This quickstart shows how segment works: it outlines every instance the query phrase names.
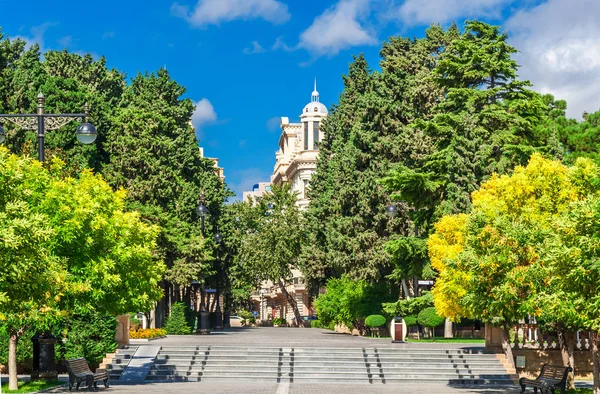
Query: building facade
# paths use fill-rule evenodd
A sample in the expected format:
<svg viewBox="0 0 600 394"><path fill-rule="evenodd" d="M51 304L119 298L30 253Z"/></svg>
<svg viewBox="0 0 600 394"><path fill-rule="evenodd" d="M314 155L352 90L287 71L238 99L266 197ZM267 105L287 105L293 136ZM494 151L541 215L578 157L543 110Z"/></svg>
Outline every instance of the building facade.
<svg viewBox="0 0 600 394"><path fill-rule="evenodd" d="M319 144L323 138L321 123L328 114L326 106L321 103L315 80L315 85L311 97L311 101L304 107L300 116L300 122L292 123L288 117L282 117L280 122L281 132L279 140L279 148L276 154L276 161L270 182L258 183L252 192L244 192L244 202L250 196L261 197L271 185L281 185L289 182L292 191L297 197L296 205L302 210L307 209L309 202L307 193L312 175L316 169L319 150ZM284 318L290 323L294 317L293 310L279 287L271 282L263 282L260 289L253 293L252 300L255 305L260 320L269 320L273 318ZM286 290L295 298L301 316L315 315L302 272L296 269L292 269L293 278L286 278Z"/></svg>

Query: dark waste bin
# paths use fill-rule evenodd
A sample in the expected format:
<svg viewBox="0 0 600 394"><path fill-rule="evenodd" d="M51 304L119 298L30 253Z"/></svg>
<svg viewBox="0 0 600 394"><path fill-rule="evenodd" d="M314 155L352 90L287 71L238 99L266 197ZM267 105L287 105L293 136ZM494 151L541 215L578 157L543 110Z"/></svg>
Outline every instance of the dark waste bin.
<svg viewBox="0 0 600 394"><path fill-rule="evenodd" d="M37 334L32 337L33 347L33 363L31 376L31 380L36 380L41 379L52 380L57 379L58 375L55 363L55 345L58 339L50 333L46 332L47 333Z"/></svg>

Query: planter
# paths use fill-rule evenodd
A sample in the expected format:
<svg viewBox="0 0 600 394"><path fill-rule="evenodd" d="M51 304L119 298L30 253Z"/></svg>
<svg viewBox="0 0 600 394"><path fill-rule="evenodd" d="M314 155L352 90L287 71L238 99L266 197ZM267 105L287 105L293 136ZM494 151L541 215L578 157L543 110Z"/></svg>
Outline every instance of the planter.
<svg viewBox="0 0 600 394"><path fill-rule="evenodd" d="M130 344L143 344L156 340L166 338L166 336L158 336L160 337L137 339L130 339Z"/></svg>

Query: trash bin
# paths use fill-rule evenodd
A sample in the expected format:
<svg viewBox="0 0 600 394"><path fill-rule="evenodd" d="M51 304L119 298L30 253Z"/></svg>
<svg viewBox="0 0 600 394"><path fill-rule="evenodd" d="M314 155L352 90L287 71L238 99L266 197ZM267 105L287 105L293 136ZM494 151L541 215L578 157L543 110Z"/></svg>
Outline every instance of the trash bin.
<svg viewBox="0 0 600 394"><path fill-rule="evenodd" d="M31 380L44 379L52 380L57 378L58 374L55 363L55 345L58 339L50 333L47 332L42 334L37 334L32 337L33 347L33 363L32 367Z"/></svg>
<svg viewBox="0 0 600 394"><path fill-rule="evenodd" d="M392 343L404 343L407 333L407 327L404 321L403 317L398 316L393 318L390 325L390 331L392 338Z"/></svg>

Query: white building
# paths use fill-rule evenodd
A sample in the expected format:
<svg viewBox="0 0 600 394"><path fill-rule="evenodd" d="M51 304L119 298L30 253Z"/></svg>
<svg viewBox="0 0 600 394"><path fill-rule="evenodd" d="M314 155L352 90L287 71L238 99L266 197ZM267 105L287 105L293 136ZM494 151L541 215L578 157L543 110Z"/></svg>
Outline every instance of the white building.
<svg viewBox="0 0 600 394"><path fill-rule="evenodd" d="M309 203L307 193L312 175L316 169L319 150L319 143L324 137L320 127L322 120L329 114L326 106L321 103L315 81L314 90L311 96L311 100L303 109L298 123L291 123L288 117L282 117L280 124L282 132L279 141L279 149L276 153L276 161L270 183L263 182L256 185L252 191L244 192L243 198L246 202L249 196L260 197L269 190L271 185L279 185L289 182L293 192L297 193L297 204L300 209L306 209ZM264 282L259 290L255 291L251 297L259 314L259 319L264 320L276 317L284 317L289 323L294 316L293 311L278 286L270 282ZM304 278L299 270L292 269L293 278L286 278L286 290L293 295L301 315L313 315L312 301L309 297Z"/></svg>
<svg viewBox="0 0 600 394"><path fill-rule="evenodd" d="M279 149L276 154L276 161L271 179L271 184L280 185L286 182L290 182L292 191L297 193L298 198L297 205L302 209L306 209L308 205L307 191L312 175L316 169L319 147L319 142L324 138L320 126L321 122L328 114L327 107L320 102L315 79L315 85L311 100L303 109L299 123L290 123L289 117L282 117L280 123L282 131L279 141Z"/></svg>
<svg viewBox="0 0 600 394"><path fill-rule="evenodd" d="M250 197L255 201L260 200L264 194L271 191L271 182L261 182L254 185L252 191L243 191L243 197L242 201L248 201Z"/></svg>

